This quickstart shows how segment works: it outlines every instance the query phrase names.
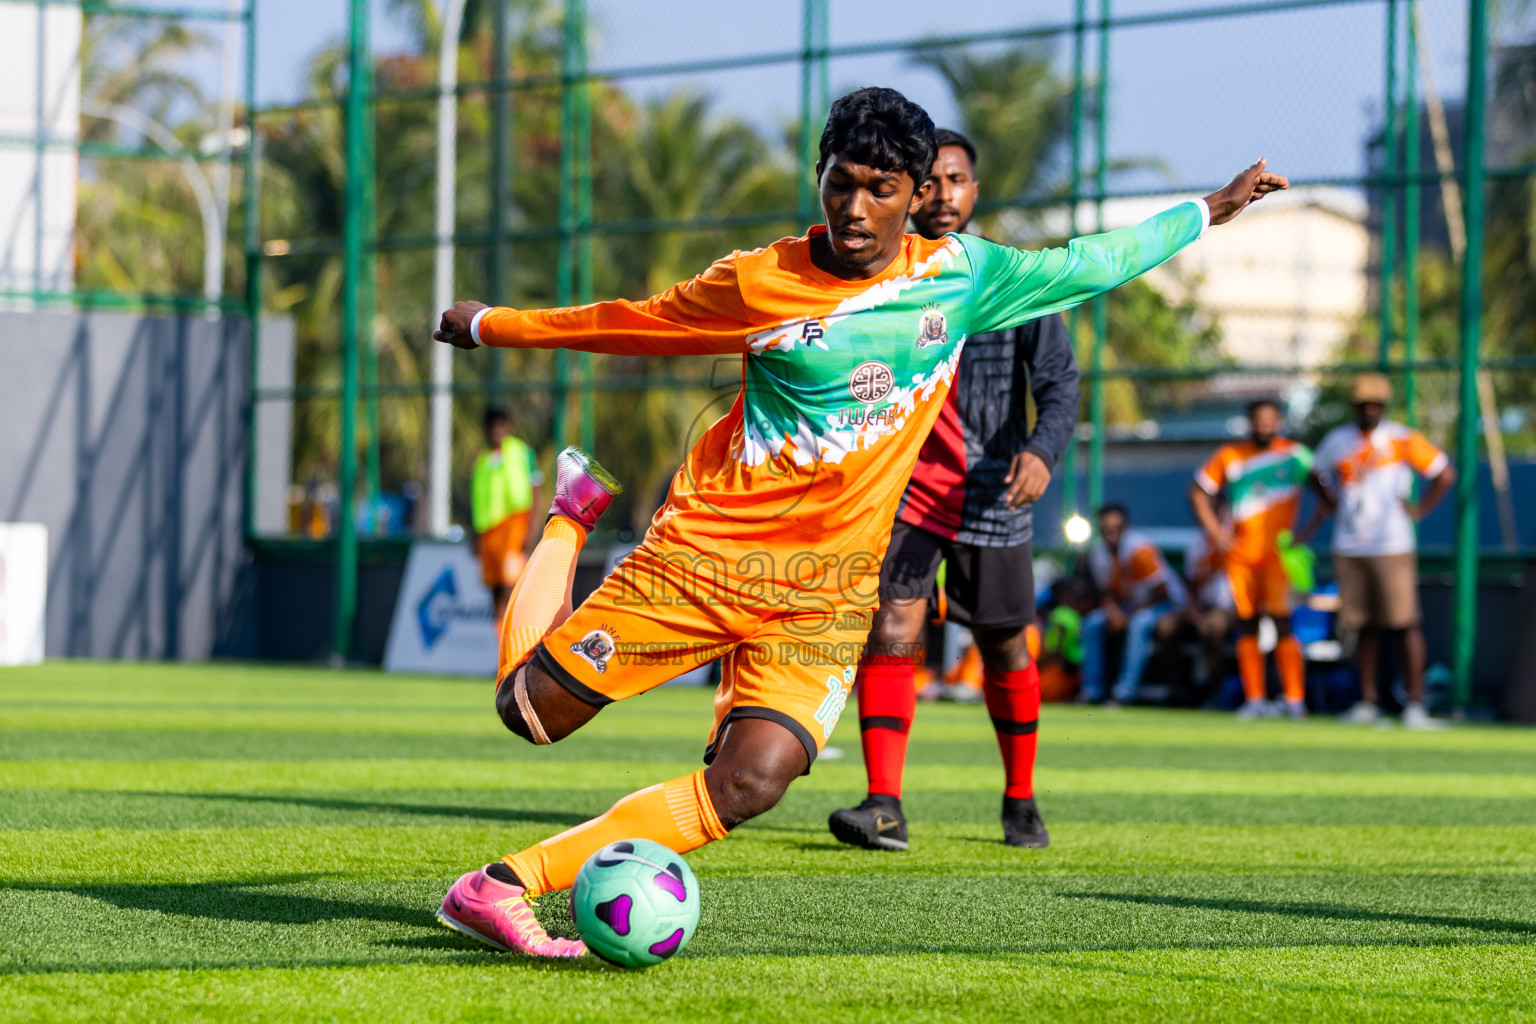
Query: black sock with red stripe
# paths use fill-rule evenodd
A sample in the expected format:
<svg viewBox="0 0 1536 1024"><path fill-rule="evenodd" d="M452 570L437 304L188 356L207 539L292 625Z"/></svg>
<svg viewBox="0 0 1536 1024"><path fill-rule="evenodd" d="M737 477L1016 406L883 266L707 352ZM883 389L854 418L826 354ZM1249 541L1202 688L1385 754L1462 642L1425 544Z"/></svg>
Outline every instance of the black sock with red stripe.
<svg viewBox="0 0 1536 1024"><path fill-rule="evenodd" d="M983 689L986 705L996 731L1005 771L1005 796L1013 798L1033 797L1033 774L1036 752L1038 719L1041 700L1038 667L1032 662L1028 668L1009 672L986 669Z"/></svg>
<svg viewBox="0 0 1536 1024"><path fill-rule="evenodd" d="M858 670L857 695L862 745L870 795L883 794L899 799L910 728L915 712L915 666L909 658L893 658L875 656L861 663Z"/></svg>

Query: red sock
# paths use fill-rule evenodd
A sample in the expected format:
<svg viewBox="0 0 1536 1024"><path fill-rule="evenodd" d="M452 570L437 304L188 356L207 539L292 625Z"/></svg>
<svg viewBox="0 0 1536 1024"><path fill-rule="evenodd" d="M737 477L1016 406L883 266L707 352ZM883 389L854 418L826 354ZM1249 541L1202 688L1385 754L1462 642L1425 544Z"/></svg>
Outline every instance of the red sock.
<svg viewBox="0 0 1536 1024"><path fill-rule="evenodd" d="M862 747L868 780L868 793L888 795L899 799L909 731L916 707L915 666L910 659L874 656L861 663L858 670L857 688Z"/></svg>
<svg viewBox="0 0 1536 1024"><path fill-rule="evenodd" d="M987 669L984 675L984 694L987 707L996 731L1005 771L1005 797L1026 798L1033 796L1033 771L1036 753L1038 719L1041 700L1038 667L1032 662L1026 669L1008 672Z"/></svg>

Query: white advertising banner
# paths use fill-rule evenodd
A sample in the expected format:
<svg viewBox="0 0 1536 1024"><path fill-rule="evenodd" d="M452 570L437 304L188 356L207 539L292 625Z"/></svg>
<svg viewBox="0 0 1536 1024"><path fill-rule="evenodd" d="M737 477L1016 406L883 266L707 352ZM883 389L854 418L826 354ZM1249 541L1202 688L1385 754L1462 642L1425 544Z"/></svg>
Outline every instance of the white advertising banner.
<svg viewBox="0 0 1536 1024"><path fill-rule="evenodd" d="M36 664L43 662L45 645L46 592L48 549L47 529L43 524L25 523L0 523L0 665L12 666Z"/></svg>
<svg viewBox="0 0 1536 1024"><path fill-rule="evenodd" d="M480 565L466 544L439 542L419 542L412 545L393 616L384 659L385 671L494 678L497 666L498 638L492 595L482 581Z"/></svg>

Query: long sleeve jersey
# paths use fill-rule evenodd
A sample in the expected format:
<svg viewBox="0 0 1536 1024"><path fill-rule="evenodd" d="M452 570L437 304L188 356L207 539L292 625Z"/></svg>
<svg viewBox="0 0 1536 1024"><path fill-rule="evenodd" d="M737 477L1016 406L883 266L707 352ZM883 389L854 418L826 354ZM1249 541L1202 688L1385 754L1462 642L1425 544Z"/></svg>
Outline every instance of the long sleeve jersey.
<svg viewBox="0 0 1536 1024"><path fill-rule="evenodd" d="M709 428L688 453L646 538L651 547L726 561L732 594L767 585L792 591L820 590L871 598L897 506L920 450L943 406L967 337L1011 328L1082 302L1156 267L1199 236L1210 218L1203 201L1173 207L1134 227L1072 240L1066 248L1024 251L957 234L931 241L907 234L894 261L875 279L847 281L817 268L809 253L822 226L755 251L732 253L698 276L644 301L617 300L550 310L487 309L478 314L471 328L480 343L513 347L564 348L618 354L739 354L743 384L730 410Z"/></svg>
<svg viewBox="0 0 1536 1024"><path fill-rule="evenodd" d="M1004 497L1012 458L1022 451L1032 452L1052 471L1072 438L1079 407L1079 375L1069 335L1059 313L1005 331L980 334L967 340L955 382L931 433L923 445L898 513L898 519L961 543L985 547L1014 547L1032 539L1032 505L1010 508ZM1034 395L1037 416L1033 431L1028 423L1026 393Z"/></svg>

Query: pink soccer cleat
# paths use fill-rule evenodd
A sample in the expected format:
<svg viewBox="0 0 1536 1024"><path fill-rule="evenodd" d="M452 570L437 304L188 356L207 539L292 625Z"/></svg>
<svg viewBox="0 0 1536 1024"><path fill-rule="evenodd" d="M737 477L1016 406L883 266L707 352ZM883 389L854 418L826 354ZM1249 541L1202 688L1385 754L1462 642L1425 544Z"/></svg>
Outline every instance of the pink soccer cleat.
<svg viewBox="0 0 1536 1024"><path fill-rule="evenodd" d="M586 953L586 945L579 940L550 937L535 917L532 900L521 886L500 882L479 869L462 875L448 891L436 916L442 925L502 950L520 952L533 956L565 958L580 957Z"/></svg>
<svg viewBox="0 0 1536 1024"><path fill-rule="evenodd" d="M589 533L615 497L623 492L623 486L590 455L579 447L569 446L557 456L555 493L549 514L571 519Z"/></svg>

